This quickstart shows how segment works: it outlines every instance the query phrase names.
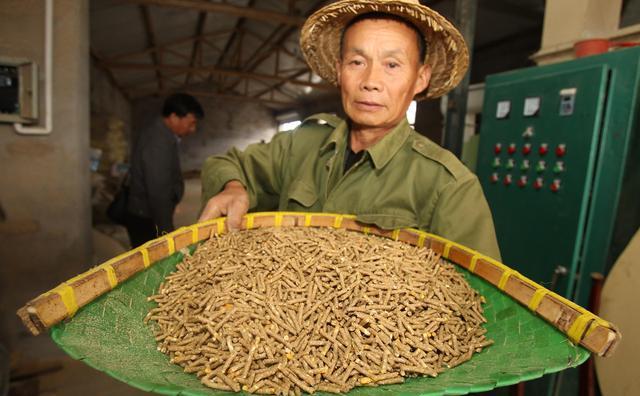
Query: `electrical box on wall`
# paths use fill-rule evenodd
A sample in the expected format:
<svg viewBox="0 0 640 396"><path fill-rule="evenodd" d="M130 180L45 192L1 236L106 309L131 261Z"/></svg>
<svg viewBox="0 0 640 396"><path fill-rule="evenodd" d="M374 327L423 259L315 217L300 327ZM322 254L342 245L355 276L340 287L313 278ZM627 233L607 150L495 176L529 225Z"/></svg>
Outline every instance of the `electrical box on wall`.
<svg viewBox="0 0 640 396"><path fill-rule="evenodd" d="M28 60L11 58L0 57L0 122L21 123L32 123L37 121L38 113L38 72L36 63Z"/></svg>

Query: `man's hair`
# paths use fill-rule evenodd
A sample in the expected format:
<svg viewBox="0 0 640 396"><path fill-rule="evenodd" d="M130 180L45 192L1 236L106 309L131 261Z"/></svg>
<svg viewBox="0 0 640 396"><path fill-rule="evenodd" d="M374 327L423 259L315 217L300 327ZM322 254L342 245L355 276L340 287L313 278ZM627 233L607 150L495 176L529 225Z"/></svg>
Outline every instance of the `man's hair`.
<svg viewBox="0 0 640 396"><path fill-rule="evenodd" d="M403 24L413 30L416 34L416 36L419 54L419 60L420 64L424 64L424 59L426 54L427 46L424 36L420 30L413 24L407 20L397 15L381 12L371 12L369 13L361 14L350 20L342 31L340 41L340 58L342 58L344 43L344 38L345 34L350 27L359 22L366 20L386 20L395 21Z"/></svg>
<svg viewBox="0 0 640 396"><path fill-rule="evenodd" d="M186 116L191 112L196 118L201 119L204 117L204 112L200 104L193 96L182 93L176 93L165 99L162 111L162 117L168 117L173 113L182 118Z"/></svg>

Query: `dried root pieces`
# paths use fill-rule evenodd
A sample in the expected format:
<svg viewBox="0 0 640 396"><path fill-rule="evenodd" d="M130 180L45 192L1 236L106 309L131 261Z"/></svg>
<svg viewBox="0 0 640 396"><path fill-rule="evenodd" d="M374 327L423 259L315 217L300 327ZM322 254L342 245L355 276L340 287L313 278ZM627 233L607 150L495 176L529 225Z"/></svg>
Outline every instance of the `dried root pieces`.
<svg viewBox="0 0 640 396"><path fill-rule="evenodd" d="M373 386L402 383L405 377L423 375L435 377L444 370L461 364L493 342L484 336L481 297L450 264L443 261L432 251L385 239L342 230L302 228L249 230L214 237L199 247L193 256L187 256L150 299L158 303L145 320L155 322L158 349L171 357L171 361L182 366L186 372L195 373L204 385L215 389L266 394L296 395L318 391L341 393L357 386Z"/></svg>

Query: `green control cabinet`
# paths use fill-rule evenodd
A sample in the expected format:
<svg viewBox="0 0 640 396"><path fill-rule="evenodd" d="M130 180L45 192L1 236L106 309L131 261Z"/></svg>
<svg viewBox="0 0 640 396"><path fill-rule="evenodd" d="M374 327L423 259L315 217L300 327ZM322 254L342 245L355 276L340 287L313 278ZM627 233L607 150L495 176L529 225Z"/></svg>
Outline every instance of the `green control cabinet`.
<svg viewBox="0 0 640 396"><path fill-rule="evenodd" d="M632 48L563 63L531 68L489 76L486 85L477 167L477 173L492 211L503 261L526 276L583 305L587 304L591 272L606 272L640 224L640 156L637 122L639 84L640 48Z"/></svg>

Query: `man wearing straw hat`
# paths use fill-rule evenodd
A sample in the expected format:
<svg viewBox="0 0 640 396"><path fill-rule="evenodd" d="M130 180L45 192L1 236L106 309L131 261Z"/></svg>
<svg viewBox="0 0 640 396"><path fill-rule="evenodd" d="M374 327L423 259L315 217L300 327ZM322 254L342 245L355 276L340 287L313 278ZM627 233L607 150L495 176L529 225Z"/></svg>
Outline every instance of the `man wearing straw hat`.
<svg viewBox="0 0 640 396"><path fill-rule="evenodd" d="M347 121L325 113L309 117L295 132L278 134L267 144L255 144L242 151L233 149L225 155L209 157L203 168L203 209L200 222L227 214L229 228L239 228L241 217L248 211L274 210L327 212L355 214L359 221L387 229L414 227L442 236L496 258L500 258L491 214L477 178L455 156L416 132L408 124L405 114L413 99L435 98L444 95L459 83L468 68L468 52L463 38L456 28L439 14L415 0L342 0L324 7L309 17L302 29L300 43L306 59L313 71L339 88Z"/></svg>

